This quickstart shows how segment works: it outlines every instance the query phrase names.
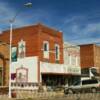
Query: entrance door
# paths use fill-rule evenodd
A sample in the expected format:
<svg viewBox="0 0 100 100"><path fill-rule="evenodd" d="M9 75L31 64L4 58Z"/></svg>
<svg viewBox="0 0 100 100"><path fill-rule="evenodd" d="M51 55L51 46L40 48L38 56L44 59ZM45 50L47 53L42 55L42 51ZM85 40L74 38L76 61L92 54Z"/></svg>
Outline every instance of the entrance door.
<svg viewBox="0 0 100 100"><path fill-rule="evenodd" d="M65 79L64 75L58 75L46 74L42 74L42 83L48 86L60 86L61 84L61 86L65 84Z"/></svg>

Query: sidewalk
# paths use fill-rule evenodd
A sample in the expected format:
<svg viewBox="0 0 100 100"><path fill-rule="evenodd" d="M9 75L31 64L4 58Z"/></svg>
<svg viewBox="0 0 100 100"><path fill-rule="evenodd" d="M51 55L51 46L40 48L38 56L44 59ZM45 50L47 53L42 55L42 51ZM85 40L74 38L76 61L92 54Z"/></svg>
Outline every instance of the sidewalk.
<svg viewBox="0 0 100 100"><path fill-rule="evenodd" d="M61 92L45 92L47 93L43 92L38 92L36 93L35 91L34 95L32 91L30 92L31 91L27 91L30 93L25 93L24 91L23 95L24 94L23 96L20 92L20 96L18 93L17 96L19 95L19 97L15 98L9 99L7 95L0 95L0 100L99 100L100 98L100 93L91 93L77 94L71 94L65 95Z"/></svg>

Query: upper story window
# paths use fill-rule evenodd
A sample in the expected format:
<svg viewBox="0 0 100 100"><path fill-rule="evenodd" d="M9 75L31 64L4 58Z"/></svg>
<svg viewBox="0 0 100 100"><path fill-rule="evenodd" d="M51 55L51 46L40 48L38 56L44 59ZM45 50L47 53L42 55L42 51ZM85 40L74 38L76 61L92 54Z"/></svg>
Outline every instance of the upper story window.
<svg viewBox="0 0 100 100"><path fill-rule="evenodd" d="M25 41L21 40L18 44L18 57L20 58L24 58L25 56L25 50L26 52L25 48L26 50L25 45Z"/></svg>
<svg viewBox="0 0 100 100"><path fill-rule="evenodd" d="M47 58L48 60L49 56L49 42L48 41L44 41L43 44L43 58Z"/></svg>
<svg viewBox="0 0 100 100"><path fill-rule="evenodd" d="M76 66L76 56L74 55L71 56L71 61L72 63L71 64Z"/></svg>
<svg viewBox="0 0 100 100"><path fill-rule="evenodd" d="M44 51L48 51L49 49L49 45L48 41L44 41L43 45L43 49Z"/></svg>
<svg viewBox="0 0 100 100"><path fill-rule="evenodd" d="M55 44L55 59L58 60L60 59L60 48L58 44Z"/></svg>

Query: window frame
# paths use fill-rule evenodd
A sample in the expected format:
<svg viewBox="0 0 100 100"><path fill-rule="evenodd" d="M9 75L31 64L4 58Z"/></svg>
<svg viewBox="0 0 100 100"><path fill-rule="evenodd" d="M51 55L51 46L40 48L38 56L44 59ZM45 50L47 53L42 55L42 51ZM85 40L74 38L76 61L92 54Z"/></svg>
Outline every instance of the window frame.
<svg viewBox="0 0 100 100"><path fill-rule="evenodd" d="M56 61L60 60L60 45L59 44L55 44L55 59ZM57 47L57 49L56 48ZM58 50L57 50L58 49Z"/></svg>
<svg viewBox="0 0 100 100"><path fill-rule="evenodd" d="M47 52L48 51L49 52L49 42L48 41L43 41L43 51ZM45 48L45 47L47 47ZM47 45L47 46L46 45Z"/></svg>
<svg viewBox="0 0 100 100"><path fill-rule="evenodd" d="M49 41L43 41L43 58L45 59L49 59Z"/></svg>

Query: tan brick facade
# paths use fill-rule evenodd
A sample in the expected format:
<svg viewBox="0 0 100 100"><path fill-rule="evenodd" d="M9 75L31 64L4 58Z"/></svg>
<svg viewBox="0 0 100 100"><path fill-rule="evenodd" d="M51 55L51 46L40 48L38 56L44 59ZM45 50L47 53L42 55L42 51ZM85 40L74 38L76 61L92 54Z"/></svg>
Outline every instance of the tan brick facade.
<svg viewBox="0 0 100 100"><path fill-rule="evenodd" d="M0 73L1 71L0 75L2 75L0 77L3 76L3 78L1 78L2 81L0 85L7 86L8 86L9 82L8 84L9 76L9 45L1 42L0 45L0 70L1 68Z"/></svg>
<svg viewBox="0 0 100 100"><path fill-rule="evenodd" d="M94 55L94 61L95 67L96 65L99 69L99 74L100 72L100 46L95 45L94 48L94 52L95 50Z"/></svg>

